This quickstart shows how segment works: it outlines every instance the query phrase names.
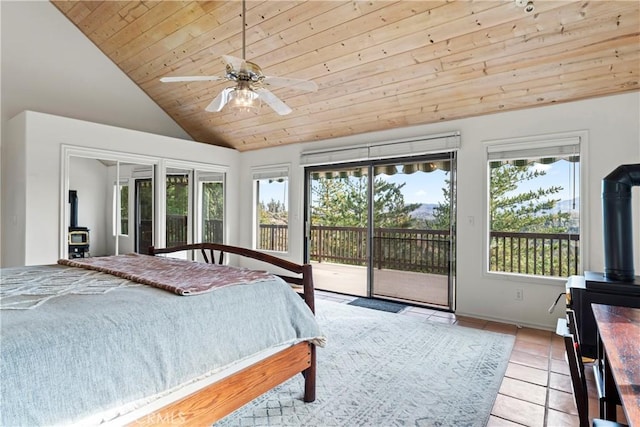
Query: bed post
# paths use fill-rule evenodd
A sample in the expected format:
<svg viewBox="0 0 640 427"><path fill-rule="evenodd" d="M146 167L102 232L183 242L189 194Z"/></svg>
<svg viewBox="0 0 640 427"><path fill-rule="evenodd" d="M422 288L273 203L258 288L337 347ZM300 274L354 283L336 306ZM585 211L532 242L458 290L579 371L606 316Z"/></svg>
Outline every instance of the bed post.
<svg viewBox="0 0 640 427"><path fill-rule="evenodd" d="M303 373L305 380L304 402L308 403L315 401L316 391L316 346L310 343L309 345L310 365ZM314 288L312 270L312 266L309 264L302 265L303 288L304 300L314 314L315 314L315 307Z"/></svg>
<svg viewBox="0 0 640 427"><path fill-rule="evenodd" d="M304 264L302 267L303 284L303 288L304 300L314 314L315 314L314 286L313 282L312 267L310 264Z"/></svg>
<svg viewBox="0 0 640 427"><path fill-rule="evenodd" d="M316 395L316 345L309 343L310 359L310 366L303 372L305 381L304 402L308 403L315 401Z"/></svg>

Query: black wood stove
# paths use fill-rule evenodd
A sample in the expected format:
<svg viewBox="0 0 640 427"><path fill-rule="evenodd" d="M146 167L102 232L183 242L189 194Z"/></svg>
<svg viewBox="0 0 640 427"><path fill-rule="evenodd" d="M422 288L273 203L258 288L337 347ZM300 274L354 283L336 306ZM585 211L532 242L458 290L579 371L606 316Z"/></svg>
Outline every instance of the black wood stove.
<svg viewBox="0 0 640 427"><path fill-rule="evenodd" d="M567 307L575 311L576 317L576 326L580 337L583 356L597 358L597 329L591 307L591 303L597 303L620 306L640 308L640 276L634 275L631 187L640 185L640 164L621 165L602 181L602 193L605 269L604 273L586 272L584 276L572 276L567 283Z"/></svg>
<svg viewBox="0 0 640 427"><path fill-rule="evenodd" d="M69 259L82 257L83 259L89 252L89 229L86 227L81 227L77 225L78 219L78 198L76 190L70 190L69 193L70 213L70 224L68 230L68 247Z"/></svg>

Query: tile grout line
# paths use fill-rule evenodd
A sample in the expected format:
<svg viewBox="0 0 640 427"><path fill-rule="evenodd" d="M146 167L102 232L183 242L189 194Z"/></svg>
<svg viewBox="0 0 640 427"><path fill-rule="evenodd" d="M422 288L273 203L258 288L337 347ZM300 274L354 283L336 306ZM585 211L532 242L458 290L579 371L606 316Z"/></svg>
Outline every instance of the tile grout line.
<svg viewBox="0 0 640 427"><path fill-rule="evenodd" d="M549 342L547 360L547 383L545 395L544 415L543 422L544 427L548 426L549 409L550 399L551 377L552 364L553 346L553 337L550 335Z"/></svg>

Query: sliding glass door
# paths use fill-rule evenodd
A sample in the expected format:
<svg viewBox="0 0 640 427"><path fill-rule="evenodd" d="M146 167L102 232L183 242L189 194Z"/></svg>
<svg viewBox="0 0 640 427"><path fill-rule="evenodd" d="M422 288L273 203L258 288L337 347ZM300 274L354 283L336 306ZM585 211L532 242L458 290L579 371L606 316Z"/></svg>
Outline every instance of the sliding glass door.
<svg viewBox="0 0 640 427"><path fill-rule="evenodd" d="M453 300L455 239L453 221L455 210L455 153L447 153L435 156L334 166L329 168L315 167L307 169L307 258L313 265L316 288L353 295L398 300L452 309Z"/></svg>
<svg viewBox="0 0 640 427"><path fill-rule="evenodd" d="M366 165L342 168L320 169L308 174L309 225L308 256L313 265L315 288L353 295L368 296L368 268L369 178L369 169Z"/></svg>
<svg viewBox="0 0 640 427"><path fill-rule="evenodd" d="M378 164L373 167L375 177L374 194L372 254L372 295L376 297L396 299L450 308L452 279L453 237L451 225L453 183L451 179L452 159L434 160Z"/></svg>

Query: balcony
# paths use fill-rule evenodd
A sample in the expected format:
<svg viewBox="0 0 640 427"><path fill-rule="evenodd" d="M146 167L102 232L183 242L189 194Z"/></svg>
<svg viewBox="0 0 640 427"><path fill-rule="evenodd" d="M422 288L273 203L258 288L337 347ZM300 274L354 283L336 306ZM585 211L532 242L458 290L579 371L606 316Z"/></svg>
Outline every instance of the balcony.
<svg viewBox="0 0 640 427"><path fill-rule="evenodd" d="M489 238L490 255L489 260L489 271L495 271L533 275L564 277L578 274L579 258L579 235L573 234L491 232ZM447 275L450 258L450 241L448 231L440 230L379 228L374 230L374 242L373 267L379 270L383 269L432 274ZM345 227L311 226L310 261L320 263L325 262L356 266L367 266L367 229L358 227ZM260 250L286 251L287 225L260 225Z"/></svg>

